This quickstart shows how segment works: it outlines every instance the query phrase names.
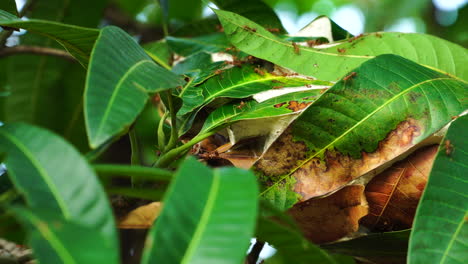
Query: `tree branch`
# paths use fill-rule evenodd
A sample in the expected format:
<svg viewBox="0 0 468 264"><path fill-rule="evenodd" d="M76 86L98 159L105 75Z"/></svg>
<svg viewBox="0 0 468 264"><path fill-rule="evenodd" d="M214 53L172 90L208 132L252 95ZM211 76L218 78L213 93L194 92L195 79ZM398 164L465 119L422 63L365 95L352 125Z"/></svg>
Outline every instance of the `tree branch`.
<svg viewBox="0 0 468 264"><path fill-rule="evenodd" d="M59 57L70 61L77 62L76 59L67 52L62 50L52 48L35 46L14 46L16 47L11 47L5 48L0 50L0 58L2 57L6 57L11 56L17 54L26 54L45 55Z"/></svg>

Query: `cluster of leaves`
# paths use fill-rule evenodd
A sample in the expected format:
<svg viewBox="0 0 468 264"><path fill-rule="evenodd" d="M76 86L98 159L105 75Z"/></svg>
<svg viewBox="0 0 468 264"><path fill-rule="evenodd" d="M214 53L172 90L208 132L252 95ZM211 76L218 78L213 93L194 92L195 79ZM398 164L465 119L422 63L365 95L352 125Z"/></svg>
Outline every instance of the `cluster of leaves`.
<svg viewBox="0 0 468 264"><path fill-rule="evenodd" d="M10 213L21 223L40 263L120 263L115 220L106 193L163 201L164 208L147 235L141 263L239 263L244 257L252 237L272 244L279 252L266 263L353 263L351 256L379 263L399 263L407 257L409 263L457 263L466 259L467 229L465 218L468 210L466 160L467 144L462 135L467 125L467 117L462 115L467 108L468 53L465 48L429 35L381 32L352 36L325 17L319 17L295 36L287 36L274 12L260 1L254 1L246 8L239 8L235 1L219 2L216 14L220 24L211 33L184 38L172 36L141 46L125 31L112 25L98 29L73 25L73 16L60 22L37 19L22 20L10 9L0 10L0 25L5 29L27 29L25 43L49 45L50 39L57 41L78 63L68 63L59 58L24 56L10 57L6 63L14 73L2 84L1 112L4 123L0 128L0 152L11 184L2 177L1 205L8 209L2 231L12 222ZM131 144L131 165L97 164L96 160L117 140L128 133ZM212 169L191 158L184 158L189 151L208 164L231 164L251 170L224 167ZM131 186L114 186L116 176L130 179ZM158 133L149 137L140 132L148 127ZM40 68L35 72L20 70L26 65ZM47 37L37 39L35 34Z"/></svg>

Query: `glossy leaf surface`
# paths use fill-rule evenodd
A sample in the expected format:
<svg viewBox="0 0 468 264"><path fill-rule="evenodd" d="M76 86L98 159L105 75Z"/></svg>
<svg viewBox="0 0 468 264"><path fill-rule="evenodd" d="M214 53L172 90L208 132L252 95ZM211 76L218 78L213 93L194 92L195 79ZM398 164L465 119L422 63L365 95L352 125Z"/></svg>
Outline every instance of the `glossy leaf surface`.
<svg viewBox="0 0 468 264"><path fill-rule="evenodd" d="M218 75L195 87L189 87L184 91L182 96L183 104L182 108L179 110L178 115L184 115L198 108L207 104L220 97L239 98L245 98L257 93L275 88L284 87L288 87L303 86L311 84L321 84L325 85L329 83L315 80L298 77L293 77L271 74L263 70L250 66L245 66L241 68L236 67L220 72Z"/></svg>
<svg viewBox="0 0 468 264"><path fill-rule="evenodd" d="M260 103L254 100L249 101L243 104L237 103L232 103L221 106L210 114L206 120L199 134L214 130L242 120L266 118L291 114L300 112L313 102L325 90L319 89L315 89L313 90L309 90L290 93L269 99Z"/></svg>
<svg viewBox="0 0 468 264"><path fill-rule="evenodd" d="M351 39L336 46L322 49L317 49L297 46L293 43L282 40L255 23L239 15L227 11L215 10L224 27L225 33L231 43L241 50L251 55L267 60L305 75L312 76L322 80L337 80L354 68L366 61L380 55L389 53L402 56L419 63L459 77L468 81L468 69L464 66L468 58L468 52L465 48L433 36L421 34L410 34L386 32L369 34Z"/></svg>
<svg viewBox="0 0 468 264"><path fill-rule="evenodd" d="M294 185L294 192L301 194L303 200L326 194L369 172L390 161L445 126L452 118L465 110L468 106L466 100L468 89L466 83L423 67L401 57L392 55L382 55L365 63L348 76L329 89L299 117L273 145L256 166L266 180L273 180L274 184L268 183L264 195L271 191L291 191L280 186ZM279 153L273 150L278 147L283 150Z"/></svg>
<svg viewBox="0 0 468 264"><path fill-rule="evenodd" d="M70 145L61 138L43 129L21 123L9 124L0 127L0 152L7 153L7 157L4 161L8 169L8 174L17 189L24 197L28 205L34 210L46 210L52 212L68 221L75 221L91 228L95 231L117 243L113 216L106 196L94 172L83 157Z"/></svg>
<svg viewBox="0 0 468 264"><path fill-rule="evenodd" d="M457 119L451 124L438 152L425 190L416 213L415 221L411 235L408 260L410 264L429 263L464 263L468 258L468 226L467 222L468 210L468 197L466 193L468 186L468 145L466 134L468 127L468 116L465 115Z"/></svg>
<svg viewBox="0 0 468 264"><path fill-rule="evenodd" d="M88 71L85 93L85 101L84 105L86 125L89 140L91 147L95 148L119 133L131 124L143 109L148 98L148 94L157 92L183 85L183 80L175 74L157 65L133 39L121 29L112 26L102 29L93 52Z"/></svg>
<svg viewBox="0 0 468 264"><path fill-rule="evenodd" d="M227 168L212 170L193 159L188 159L181 166L165 197L163 210L158 219L155 226L149 231L142 263L232 263L239 264L244 257L254 231L257 207L257 199L258 191L255 177L251 172L234 168Z"/></svg>

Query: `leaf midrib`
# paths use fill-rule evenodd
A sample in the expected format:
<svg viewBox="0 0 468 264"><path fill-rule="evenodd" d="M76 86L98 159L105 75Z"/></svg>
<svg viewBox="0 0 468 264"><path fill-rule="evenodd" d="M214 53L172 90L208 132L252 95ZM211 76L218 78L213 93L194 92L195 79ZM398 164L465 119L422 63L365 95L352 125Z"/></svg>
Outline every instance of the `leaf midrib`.
<svg viewBox="0 0 468 264"><path fill-rule="evenodd" d="M122 84L127 80L128 76L133 73L135 69L142 65L146 63L151 63L151 61L146 59L145 59L136 63L128 69L126 73L119 80L115 87L115 88L110 99L106 105L106 109L99 124L97 131L95 135L95 138L99 138L101 132L103 128L109 117L110 110L114 104L114 100L115 101L120 90L123 86Z"/></svg>
<svg viewBox="0 0 468 264"><path fill-rule="evenodd" d="M208 197L204 207L202 215L194 233L192 237L186 252L180 263L191 263L193 255L194 255L195 251L199 244L206 229L211 216L213 212L214 205L218 196L219 189L220 183L220 178L221 176L218 170L214 170L212 176L213 174L213 180L208 193Z"/></svg>
<svg viewBox="0 0 468 264"><path fill-rule="evenodd" d="M97 36L100 30L96 30L88 28L65 24L49 21L45 21L34 19L30 19L32 20L22 21L23 20L17 21L0 21L0 24L17 25L29 24L36 23L40 23L52 25L69 28L77 29L87 33L96 33ZM89 54L87 54L84 50L77 48L77 46L68 41L63 39L56 36L53 36L47 33L43 32L38 32L38 31L34 29L30 29L27 31L29 31L46 36L59 42L63 45L69 48L82 56L86 58L89 58Z"/></svg>
<svg viewBox="0 0 468 264"><path fill-rule="evenodd" d="M434 78L436 79L431 79L423 81L413 85L397 94L392 98L377 108L366 116L360 121L358 122L339 136L327 145L308 158L303 161L293 169L287 174L282 177L277 181L273 184L264 190L260 195L260 196L267 192L292 174L308 162L319 155L323 153L339 141L349 133L366 121L389 104L398 99L412 90L426 83L444 80L451 80L451 78Z"/></svg>
<svg viewBox="0 0 468 264"><path fill-rule="evenodd" d="M450 251L455 241L458 236L458 234L462 229L465 223L465 218L467 217L468 213L465 213L465 214L460 221L457 227L457 228L453 234L448 245L443 254L443 256L440 262L440 264L443 264L447 258L448 254L449 256L449 251Z"/></svg>
<svg viewBox="0 0 468 264"><path fill-rule="evenodd" d="M266 40L274 42L278 44L292 49L294 48L292 44L285 43L269 37L258 32L255 32L249 31L243 28L243 26L236 23L228 17L224 16L224 19L229 20L229 22L239 28L245 32L247 32L250 34L255 35ZM375 57L375 56L353 55L347 55L332 53L315 50L316 49L307 48L300 46L299 47L300 51L308 52L311 53L315 53L329 56L340 57L357 58L361 58L370 59Z"/></svg>
<svg viewBox="0 0 468 264"><path fill-rule="evenodd" d="M35 216L31 215L28 216L30 216L30 220L36 225L37 229L55 250L62 260L67 264L76 264L77 262L70 253L60 242L60 240L49 227L47 224L43 223L40 219Z"/></svg>
<svg viewBox="0 0 468 264"><path fill-rule="evenodd" d="M38 172L41 177L49 188L51 192L55 198L65 218L67 219L71 217L71 215L66 205L65 200L64 202L59 194L58 190L49 177L47 177L48 173L41 167L39 162L24 144L13 136L5 132L0 130L0 134L2 134L9 140L26 156L33 166Z"/></svg>

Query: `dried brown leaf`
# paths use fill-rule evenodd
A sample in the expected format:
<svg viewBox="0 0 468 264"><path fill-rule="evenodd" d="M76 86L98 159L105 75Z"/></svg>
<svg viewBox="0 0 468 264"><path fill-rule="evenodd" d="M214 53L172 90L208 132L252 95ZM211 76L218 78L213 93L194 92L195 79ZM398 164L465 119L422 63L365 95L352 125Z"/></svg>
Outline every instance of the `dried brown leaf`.
<svg viewBox="0 0 468 264"><path fill-rule="evenodd" d="M359 219L368 214L368 208L364 193L364 185L349 185L329 196L318 199L312 199L295 205L287 211L294 218L305 235L308 239L315 243L325 243L335 241L357 231L359 227Z"/></svg>
<svg viewBox="0 0 468 264"><path fill-rule="evenodd" d="M360 220L363 225L374 230L383 231L388 231L406 229L411 227L414 217L417 205L424 189L438 149L438 144L418 149L404 160L396 163L393 166L376 176L366 185L365 194L369 204L369 214Z"/></svg>

